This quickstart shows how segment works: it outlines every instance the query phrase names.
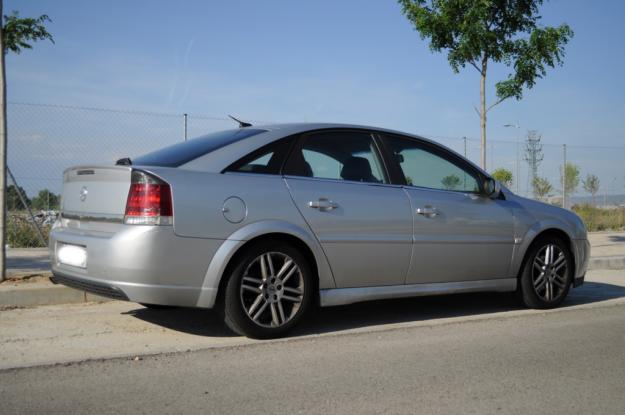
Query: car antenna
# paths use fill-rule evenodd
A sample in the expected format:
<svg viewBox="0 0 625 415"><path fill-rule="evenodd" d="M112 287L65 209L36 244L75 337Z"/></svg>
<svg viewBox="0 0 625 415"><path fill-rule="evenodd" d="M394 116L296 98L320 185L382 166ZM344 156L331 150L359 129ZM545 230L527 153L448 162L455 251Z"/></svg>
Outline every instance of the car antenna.
<svg viewBox="0 0 625 415"><path fill-rule="evenodd" d="M239 126L239 128L251 127L252 125L251 123L245 122L240 120L236 118L231 115L227 115L230 116L228 117L237 122L238 122Z"/></svg>

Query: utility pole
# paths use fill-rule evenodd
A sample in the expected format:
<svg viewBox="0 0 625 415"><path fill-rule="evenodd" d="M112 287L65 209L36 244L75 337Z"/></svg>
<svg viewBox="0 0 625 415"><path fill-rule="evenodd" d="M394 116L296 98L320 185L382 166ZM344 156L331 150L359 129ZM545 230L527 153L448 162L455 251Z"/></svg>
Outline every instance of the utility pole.
<svg viewBox="0 0 625 415"><path fill-rule="evenodd" d="M527 141L525 147L525 151L524 160L528 163L529 167L530 175L530 184L533 184L536 177L538 173L538 167L543 160L544 156L542 150L542 145L540 141L542 137L536 130L532 130L528 132ZM534 199L536 197L535 191L533 192Z"/></svg>
<svg viewBox="0 0 625 415"><path fill-rule="evenodd" d="M562 207L566 209L567 205L566 200L567 195L566 194L566 183L567 185L566 172L567 159L566 152L566 144L563 144L563 157L562 178Z"/></svg>
<svg viewBox="0 0 625 415"><path fill-rule="evenodd" d="M7 157L6 148L7 150L6 105L6 85L5 60L3 35L4 31L3 24L3 2L0 0L0 165L0 252L0 281L4 280L6 276L6 179Z"/></svg>
<svg viewBox="0 0 625 415"><path fill-rule="evenodd" d="M520 125L517 120L516 124L505 124L504 127L513 127L517 129L516 140L516 175L514 180L515 182L516 193L519 194L520 190L519 184L520 182L520 142L519 144L520 138Z"/></svg>
<svg viewBox="0 0 625 415"><path fill-rule="evenodd" d="M464 145L464 156L466 159L467 155L467 137L465 136L463 137Z"/></svg>

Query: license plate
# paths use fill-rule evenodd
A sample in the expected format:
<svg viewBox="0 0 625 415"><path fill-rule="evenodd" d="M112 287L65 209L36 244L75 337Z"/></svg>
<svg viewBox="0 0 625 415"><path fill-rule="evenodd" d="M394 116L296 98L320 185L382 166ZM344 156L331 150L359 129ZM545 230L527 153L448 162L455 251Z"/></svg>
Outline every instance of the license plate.
<svg viewBox="0 0 625 415"><path fill-rule="evenodd" d="M87 262L87 252L86 247L77 245L58 243L57 246L57 259L60 264L68 265L81 268L86 268Z"/></svg>

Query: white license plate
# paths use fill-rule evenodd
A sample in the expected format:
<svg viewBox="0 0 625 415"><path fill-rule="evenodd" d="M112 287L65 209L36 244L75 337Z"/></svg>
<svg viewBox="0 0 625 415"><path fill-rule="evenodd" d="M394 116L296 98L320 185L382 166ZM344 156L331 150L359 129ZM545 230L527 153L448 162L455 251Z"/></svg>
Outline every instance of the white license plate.
<svg viewBox="0 0 625 415"><path fill-rule="evenodd" d="M87 262L87 252L86 247L82 246L74 245L70 244L58 243L57 246L57 259L60 264L68 265L81 268L86 268Z"/></svg>

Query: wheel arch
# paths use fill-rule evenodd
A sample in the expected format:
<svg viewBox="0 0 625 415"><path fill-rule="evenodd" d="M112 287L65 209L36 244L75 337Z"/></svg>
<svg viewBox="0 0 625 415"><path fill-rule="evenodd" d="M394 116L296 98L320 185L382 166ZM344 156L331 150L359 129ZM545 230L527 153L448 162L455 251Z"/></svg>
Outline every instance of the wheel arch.
<svg viewBox="0 0 625 415"><path fill-rule="evenodd" d="M319 288L336 288L335 282L329 265L321 247L316 238L307 231L296 225L287 222L277 221L260 221L240 229L225 240L211 260L206 273L200 295L196 306L206 308L213 308L223 291L228 274L236 262L237 258L251 245L266 240L282 240L298 248L307 259L315 276L314 280L316 285L314 293L317 301Z"/></svg>
<svg viewBox="0 0 625 415"><path fill-rule="evenodd" d="M517 271L516 275L519 279L528 258L527 257L531 247L540 239L546 237L556 237L560 239L565 243L569 250L569 252L573 261L573 270L575 270L577 261L575 250L573 244L573 239L570 234L561 228L556 226L552 226L532 232L532 236L526 239Z"/></svg>

